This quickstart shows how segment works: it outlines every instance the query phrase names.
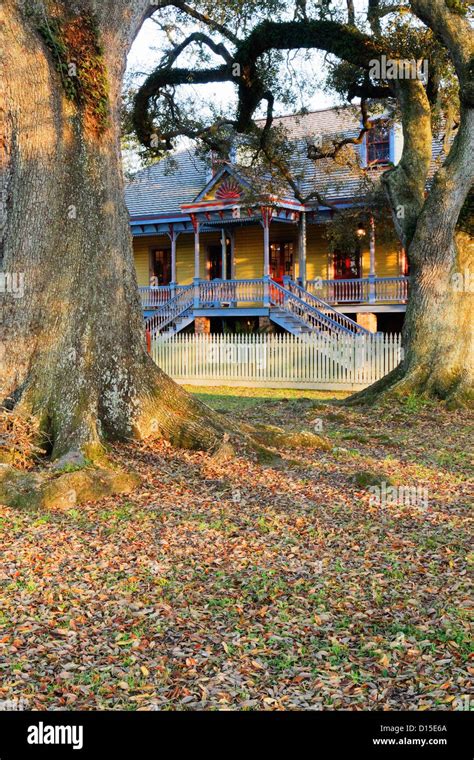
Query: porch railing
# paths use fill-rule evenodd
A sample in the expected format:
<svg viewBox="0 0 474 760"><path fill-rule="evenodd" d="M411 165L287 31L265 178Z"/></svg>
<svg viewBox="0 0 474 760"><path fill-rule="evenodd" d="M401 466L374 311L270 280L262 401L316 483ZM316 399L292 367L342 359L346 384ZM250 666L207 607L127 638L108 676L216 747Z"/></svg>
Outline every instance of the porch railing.
<svg viewBox="0 0 474 760"><path fill-rule="evenodd" d="M401 276L393 277L371 277L355 279L328 280L318 279L307 281L306 286L307 291L330 304L341 303L359 303L406 302L409 294L409 277Z"/></svg>
<svg viewBox="0 0 474 760"><path fill-rule="evenodd" d="M201 281L199 287L200 302L202 305L213 304L221 305L222 304L243 303L257 303L263 301L264 297L264 281L258 278L243 280L223 280Z"/></svg>
<svg viewBox="0 0 474 760"><path fill-rule="evenodd" d="M164 286L153 286L139 287L140 296L143 309L155 309L160 307L180 292L186 286L178 285L168 285Z"/></svg>
<svg viewBox="0 0 474 760"><path fill-rule="evenodd" d="M375 287L375 296L378 301L408 301L410 277L398 277L376 278Z"/></svg>
<svg viewBox="0 0 474 760"><path fill-rule="evenodd" d="M402 276L394 277L370 277L357 279L329 280L316 279L307 281L305 291L326 304L361 303L405 303L408 299L410 278ZM201 280L199 284L199 299L202 306L244 303L263 303L265 296L264 290L265 286L263 277L243 280ZM143 309L159 309L183 290L193 286L172 285L153 287L140 287L139 290ZM301 292L292 291L299 297L303 297Z"/></svg>

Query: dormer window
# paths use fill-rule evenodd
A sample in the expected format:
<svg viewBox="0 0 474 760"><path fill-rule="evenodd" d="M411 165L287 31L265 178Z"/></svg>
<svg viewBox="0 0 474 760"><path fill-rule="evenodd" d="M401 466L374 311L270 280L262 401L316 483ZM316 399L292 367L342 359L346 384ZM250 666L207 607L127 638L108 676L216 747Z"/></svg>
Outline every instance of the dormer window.
<svg viewBox="0 0 474 760"><path fill-rule="evenodd" d="M390 129L387 124L381 123L376 123L366 134L367 166L376 165L386 165L390 163Z"/></svg>

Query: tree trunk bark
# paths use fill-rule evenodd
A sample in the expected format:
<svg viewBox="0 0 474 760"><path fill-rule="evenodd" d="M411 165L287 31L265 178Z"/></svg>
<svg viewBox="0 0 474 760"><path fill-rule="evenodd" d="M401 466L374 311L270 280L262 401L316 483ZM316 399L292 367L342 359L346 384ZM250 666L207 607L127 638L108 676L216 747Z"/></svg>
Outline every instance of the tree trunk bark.
<svg viewBox="0 0 474 760"><path fill-rule="evenodd" d="M90 450L104 439L124 439L133 436L162 435L178 445L207 448L214 446L224 433L217 416L189 396L158 369L147 355L123 189L120 149L119 103L125 56L150 4L117 0L96 5L90 0L73 3L47 3L36 12L37 3L5 0L0 11L0 49L2 53L0 123L1 170L0 275L8 273L6 284L24 276L24 293L0 292L1 322L0 397L40 418L43 431L50 437L53 457L78 448ZM67 76L75 77L71 62L77 66L76 94L71 96Z"/></svg>
<svg viewBox="0 0 474 760"><path fill-rule="evenodd" d="M458 233L455 240L445 247L435 264L430 259L432 247L437 245L436 239L430 239L425 231L423 239L417 241L421 263L414 266L412 292L407 310L404 332L405 358L401 366L401 372L391 390L398 394L411 394L446 400L452 406L464 405L473 400L474 345L472 326L473 302L469 272L472 267L472 238L465 233Z"/></svg>
<svg viewBox="0 0 474 760"><path fill-rule="evenodd" d="M397 369L355 398L356 403L388 394L413 394L443 399L453 406L468 404L473 400L474 338L472 329L473 293L471 273L474 267L474 246L472 209L469 204L474 180L474 88L472 78L474 55L474 40L468 18L442 0L411 0L412 9L443 43L449 52L458 77L461 112L460 125L447 159L435 175L427 199L423 199L431 152L431 116L426 94L419 82L398 83L398 97L402 108L405 143L401 163L384 178L395 217L398 206L407 204L408 213L396 224L402 243L406 246L412 266L412 290L407 310L404 332L405 358ZM467 225L459 226L460 215L466 202L468 206Z"/></svg>
<svg viewBox="0 0 474 760"><path fill-rule="evenodd" d="M404 365L405 377L399 384L399 390L408 390L447 400L452 404L462 404L473 399L474 352L474 337L472 328L473 296L470 274L473 266L473 239L469 232L457 229L460 213L472 187L473 177L472 157L474 150L474 108L463 108L460 127L446 164L437 172L409 248L409 254L413 267L413 289L407 311L405 330L406 355Z"/></svg>
<svg viewBox="0 0 474 760"><path fill-rule="evenodd" d="M381 397L414 395L445 400L452 406L467 405L473 401L474 337L472 328L473 288L471 273L474 265L472 232L474 221L470 210L470 222L463 230L457 226L462 209L472 189L474 176L472 157L474 150L474 108L466 106L462 108L460 127L445 163L436 173L427 198L421 204L419 179L409 177L422 165L427 173L426 146L431 147L430 113L427 107L420 110L412 106L419 94L419 89L408 94L404 109L404 132L408 137L401 163L384 178L394 215L400 206L408 211L398 222L399 237L406 246L411 265L411 291L404 328L404 359L397 369L351 399L350 403L371 402ZM421 172L421 188L425 182Z"/></svg>

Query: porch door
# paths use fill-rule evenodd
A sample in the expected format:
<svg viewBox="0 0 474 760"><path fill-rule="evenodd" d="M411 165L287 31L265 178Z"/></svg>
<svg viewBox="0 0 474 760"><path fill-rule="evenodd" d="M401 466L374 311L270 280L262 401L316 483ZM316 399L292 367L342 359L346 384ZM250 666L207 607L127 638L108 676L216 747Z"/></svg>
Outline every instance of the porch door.
<svg viewBox="0 0 474 760"><path fill-rule="evenodd" d="M153 249L151 252L151 275L154 279L154 284L161 286L170 284L171 280L171 249Z"/></svg>
<svg viewBox="0 0 474 760"><path fill-rule="evenodd" d="M270 277L281 285L283 282L283 277L286 275L293 278L294 274L294 246L293 242L278 242L270 244Z"/></svg>
<svg viewBox="0 0 474 760"><path fill-rule="evenodd" d="M222 278L222 249L221 245L211 245L208 249L208 256L207 269L208 277L210 280Z"/></svg>
<svg viewBox="0 0 474 760"><path fill-rule="evenodd" d="M208 279L212 280L215 279L222 279L223 272L222 271L222 244L217 245L209 245L208 250L207 271ZM230 239L227 244L226 253L226 271L227 279L231 279L231 250Z"/></svg>
<svg viewBox="0 0 474 760"><path fill-rule="evenodd" d="M361 275L361 259L360 250L355 249L354 251L350 252L335 251L333 258L334 273L333 275L334 279L359 279Z"/></svg>

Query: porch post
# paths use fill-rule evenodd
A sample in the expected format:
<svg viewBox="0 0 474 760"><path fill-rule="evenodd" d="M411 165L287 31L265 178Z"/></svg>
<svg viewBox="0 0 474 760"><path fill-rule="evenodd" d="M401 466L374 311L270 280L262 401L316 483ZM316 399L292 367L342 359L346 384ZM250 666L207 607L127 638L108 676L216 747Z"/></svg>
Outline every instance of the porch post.
<svg viewBox="0 0 474 760"><path fill-rule="evenodd" d="M171 243L171 281L170 286L172 295L175 295L177 280L176 252L177 237L180 233L175 230L174 224L169 224L169 230L168 235L170 239Z"/></svg>
<svg viewBox="0 0 474 760"><path fill-rule="evenodd" d="M306 286L306 266L307 244L307 227L306 212L302 211L300 216L299 231L299 283L304 289Z"/></svg>
<svg viewBox="0 0 474 760"><path fill-rule="evenodd" d="M222 280L227 280L227 244L226 242L227 238L226 233L224 227L221 231L221 237L222 259Z"/></svg>
<svg viewBox="0 0 474 760"><path fill-rule="evenodd" d="M375 223L374 218L372 215L370 218L370 232L369 245L370 259L369 282L369 302L374 303L376 299L375 284Z"/></svg>
<svg viewBox="0 0 474 760"><path fill-rule="evenodd" d="M270 223L268 209L264 209L263 227L264 235L263 241L264 243L264 248L263 273L264 277L270 277Z"/></svg>
<svg viewBox="0 0 474 760"><path fill-rule="evenodd" d="M264 288L264 306L269 306L270 304L269 290L270 270L270 226L272 215L272 209L268 207L261 207L263 230L264 234L263 238L264 246L263 270Z"/></svg>
<svg viewBox="0 0 474 760"><path fill-rule="evenodd" d="M228 230L224 230L228 236L230 240L230 280L236 280L235 261L235 234L233 228ZM231 301L232 307L236 307L237 303L236 301Z"/></svg>
<svg viewBox="0 0 474 760"><path fill-rule="evenodd" d="M194 308L199 308L200 298L200 237L199 233L200 229L200 224L195 214L191 214L191 219L194 231L194 281L193 279L194 287Z"/></svg>
<svg viewBox="0 0 474 760"><path fill-rule="evenodd" d="M231 267L230 276L231 280L236 279L235 258L235 235L234 230L229 230L228 232L230 240L231 251L230 262Z"/></svg>

